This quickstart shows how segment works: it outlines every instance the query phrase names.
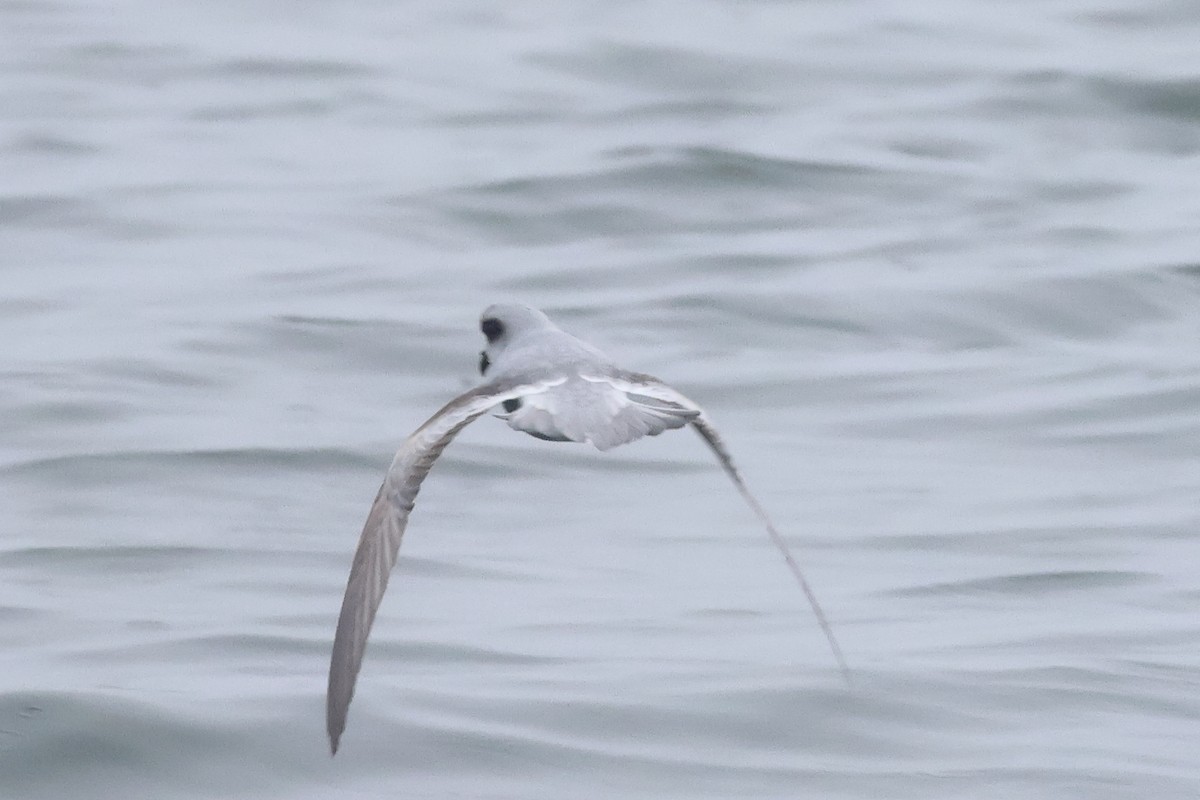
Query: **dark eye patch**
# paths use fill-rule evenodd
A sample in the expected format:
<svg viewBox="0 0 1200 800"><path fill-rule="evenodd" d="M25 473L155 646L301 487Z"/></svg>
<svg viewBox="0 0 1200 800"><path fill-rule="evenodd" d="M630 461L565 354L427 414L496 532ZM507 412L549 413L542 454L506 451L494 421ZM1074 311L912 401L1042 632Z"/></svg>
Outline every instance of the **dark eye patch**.
<svg viewBox="0 0 1200 800"><path fill-rule="evenodd" d="M497 318L486 318L481 321L481 330L489 343L493 343L504 334L504 326Z"/></svg>
<svg viewBox="0 0 1200 800"><path fill-rule="evenodd" d="M503 401L502 405L506 413L513 413L521 407L521 398L513 398Z"/></svg>

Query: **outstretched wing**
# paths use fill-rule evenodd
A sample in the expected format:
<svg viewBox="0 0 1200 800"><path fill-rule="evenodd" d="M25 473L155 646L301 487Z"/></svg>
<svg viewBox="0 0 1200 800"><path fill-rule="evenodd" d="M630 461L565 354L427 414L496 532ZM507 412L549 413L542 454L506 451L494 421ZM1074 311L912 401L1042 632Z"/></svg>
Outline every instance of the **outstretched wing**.
<svg viewBox="0 0 1200 800"><path fill-rule="evenodd" d="M849 681L849 668L828 621L815 595L787 544L759 502L747 487L722 439L699 405L657 378L645 374L621 371L607 379L615 387L632 395L647 397L697 412L689 422L715 455L722 468L730 478L739 492L764 525L773 542L782 554L790 570L805 594L828 642L844 678Z"/></svg>
<svg viewBox="0 0 1200 800"><path fill-rule="evenodd" d="M327 726L332 752L336 753L370 630L398 553L400 543L422 482L443 450L465 426L505 400L537 394L563 382L564 378L525 380L508 378L483 385L452 400L409 436L394 458L366 520L354 558L338 622L331 659L327 698Z"/></svg>

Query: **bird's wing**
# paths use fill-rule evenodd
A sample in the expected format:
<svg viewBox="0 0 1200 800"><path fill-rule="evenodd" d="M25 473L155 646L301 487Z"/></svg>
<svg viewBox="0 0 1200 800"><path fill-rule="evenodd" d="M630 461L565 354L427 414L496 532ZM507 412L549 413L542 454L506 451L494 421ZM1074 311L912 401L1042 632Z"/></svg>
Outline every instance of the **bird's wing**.
<svg viewBox="0 0 1200 800"><path fill-rule="evenodd" d="M620 371L606 379L615 387L631 395L646 397L696 412L689 422L715 455L720 465L748 504L765 526L770 537L781 553L808 600L844 677L849 681L849 668L821 606L791 551L762 506L746 485L719 433L698 404L655 377L639 373Z"/></svg>
<svg viewBox="0 0 1200 800"><path fill-rule="evenodd" d="M478 387L452 400L410 435L396 454L367 517L353 561L335 635L330 667L327 698L327 726L332 752L336 753L372 624L389 579L408 520L423 481L438 457L455 436L468 424L505 400L537 394L563 382L564 378L529 379L505 378Z"/></svg>

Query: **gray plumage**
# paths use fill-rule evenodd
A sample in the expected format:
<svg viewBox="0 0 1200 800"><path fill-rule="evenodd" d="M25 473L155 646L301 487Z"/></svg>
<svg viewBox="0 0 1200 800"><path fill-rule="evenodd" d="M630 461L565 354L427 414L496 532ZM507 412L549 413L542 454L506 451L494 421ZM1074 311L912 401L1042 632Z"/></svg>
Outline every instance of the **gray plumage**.
<svg viewBox="0 0 1200 800"><path fill-rule="evenodd" d="M368 515L355 554L337 626L330 667L327 700L327 726L332 752L336 753L373 621L381 600L421 483L442 451L466 425L497 407L504 409L495 414L515 429L546 440L590 443L602 450L690 424L713 452L724 471L764 525L809 600L844 676L849 670L823 612L786 543L736 469L724 443L699 406L655 377L621 369L595 348L556 327L541 311L521 305L492 305L481 316L481 329L489 341L479 363L486 382L449 402L409 436L395 456Z"/></svg>

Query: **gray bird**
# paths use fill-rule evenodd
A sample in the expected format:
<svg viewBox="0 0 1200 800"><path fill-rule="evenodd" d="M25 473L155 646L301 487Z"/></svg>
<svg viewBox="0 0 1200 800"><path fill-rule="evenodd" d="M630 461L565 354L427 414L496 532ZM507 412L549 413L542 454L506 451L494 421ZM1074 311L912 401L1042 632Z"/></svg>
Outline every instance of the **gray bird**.
<svg viewBox="0 0 1200 800"><path fill-rule="evenodd" d="M715 428L697 404L656 378L620 368L594 347L561 330L541 311L522 305L494 305L483 311L480 327L488 343L480 358L480 371L487 381L449 402L409 436L395 456L368 515L355 554L338 621L332 653L327 694L327 729L333 754L337 752L369 634L421 484L443 450L466 425L500 406L497 416L513 428L544 440L590 443L601 451L690 424L713 452L723 469L764 525L808 599L844 676L848 676L848 667L820 605L781 535L745 484Z"/></svg>

